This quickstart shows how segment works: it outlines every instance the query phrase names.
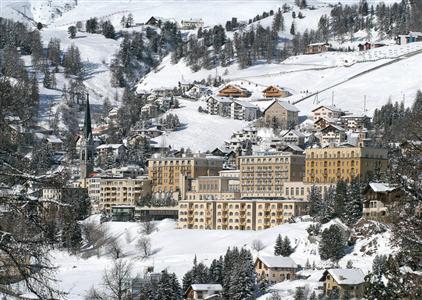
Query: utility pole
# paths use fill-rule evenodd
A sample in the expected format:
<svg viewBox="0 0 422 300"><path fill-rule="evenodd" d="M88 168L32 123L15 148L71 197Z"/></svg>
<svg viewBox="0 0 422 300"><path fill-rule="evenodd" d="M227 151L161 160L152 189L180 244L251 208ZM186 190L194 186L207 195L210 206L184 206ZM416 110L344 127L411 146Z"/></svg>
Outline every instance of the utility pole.
<svg viewBox="0 0 422 300"><path fill-rule="evenodd" d="M334 91L332 91L332 106L334 106Z"/></svg>

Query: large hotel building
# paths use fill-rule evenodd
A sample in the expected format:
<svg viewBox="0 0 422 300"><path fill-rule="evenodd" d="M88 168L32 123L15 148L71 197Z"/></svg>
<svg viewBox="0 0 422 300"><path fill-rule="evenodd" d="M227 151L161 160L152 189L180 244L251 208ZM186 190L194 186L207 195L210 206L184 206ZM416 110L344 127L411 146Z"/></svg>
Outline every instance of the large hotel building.
<svg viewBox="0 0 422 300"><path fill-rule="evenodd" d="M148 162L148 176L151 180L153 188L153 193L174 193L179 192L181 187L180 185L182 177L195 178L199 176L217 176L223 165L223 159L219 157L211 157L203 155L197 155L192 157L167 157L165 158L158 156L151 158Z"/></svg>
<svg viewBox="0 0 422 300"><path fill-rule="evenodd" d="M353 178L366 179L376 172L384 172L387 168L387 149L367 147L352 147L315 148L309 148L305 150L306 158L306 174L305 181L309 183L335 183L341 180L350 182Z"/></svg>
<svg viewBox="0 0 422 300"><path fill-rule="evenodd" d="M303 181L305 166L305 156L288 152L281 152L281 153L266 155L245 156L239 157L240 175L240 190L242 197L255 198L270 198L279 197L282 195L285 182L299 181Z"/></svg>

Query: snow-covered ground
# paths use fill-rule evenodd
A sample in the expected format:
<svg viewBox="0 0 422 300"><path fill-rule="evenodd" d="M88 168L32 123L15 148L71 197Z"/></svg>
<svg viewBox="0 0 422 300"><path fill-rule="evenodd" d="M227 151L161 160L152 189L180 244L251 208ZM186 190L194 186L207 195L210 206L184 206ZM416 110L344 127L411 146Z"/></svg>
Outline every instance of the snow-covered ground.
<svg viewBox="0 0 422 300"><path fill-rule="evenodd" d="M193 152L197 151L204 152L208 150L212 150L223 145L225 140L229 140L233 132L241 129L247 126L249 122L230 119L198 112L199 105L206 109L206 103L201 101L196 102L187 100L180 99L180 108L171 110L167 113L177 114L182 126L178 130L167 133L153 140L160 146L170 146L176 149L184 148L185 149L190 148Z"/></svg>
<svg viewBox="0 0 422 300"><path fill-rule="evenodd" d="M302 222L291 224L286 224L273 228L261 231L232 231L210 230L191 230L177 229L175 221L166 220L158 222L158 231L151 234L152 251L156 253L146 261L139 258L139 252L136 247L137 240L140 236L138 223L121 223L115 222L102 224L113 237L117 237L126 259L131 261L133 268L134 274L142 274L145 266L154 266L156 272L165 269L171 272L175 272L180 279L191 268L193 259L196 254L198 261L209 265L213 259L223 255L228 247L245 247L251 250L251 243L257 239L263 242L266 247L259 253L260 255L273 255L273 248L277 235L288 236L296 250L291 256L297 264L304 266L309 259L310 264L315 263L317 267L327 267L329 263L321 261L318 254L318 244L309 242L306 229L312 222ZM62 252L56 251L52 255L58 267L57 274L59 281L59 287L69 292L69 299L81 299L92 286L101 283L103 271L112 265L112 259L108 256L95 256L85 259ZM353 251L340 260L339 265L345 268L347 261L352 260L354 267L361 268L365 274L371 269L372 261L376 254L387 254L392 252L389 242L390 233L388 232L373 235L366 240L358 240ZM307 270L311 276L310 281L288 281L272 287L280 291L285 298L294 294L294 287L308 285L316 287L320 271ZM364 245L368 250L368 245L374 240L371 245L377 245L376 249L372 255L363 254L360 250ZM336 222L331 220L324 228ZM253 251L255 257L258 253Z"/></svg>

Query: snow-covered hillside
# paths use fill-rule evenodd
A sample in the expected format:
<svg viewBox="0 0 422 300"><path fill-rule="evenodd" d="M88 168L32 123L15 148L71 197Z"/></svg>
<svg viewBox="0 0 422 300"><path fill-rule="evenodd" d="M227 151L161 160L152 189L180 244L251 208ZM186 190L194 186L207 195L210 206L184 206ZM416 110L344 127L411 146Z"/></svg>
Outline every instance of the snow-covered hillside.
<svg viewBox="0 0 422 300"><path fill-rule="evenodd" d="M176 229L175 221L165 220L158 223L158 230L151 235L152 250L156 253L147 260L140 259L136 244L139 235L139 223L104 223L103 225L113 237L117 237L119 243L122 247L126 260L130 260L133 266L134 273L142 273L145 266L154 266L156 272L165 269L176 274L180 278L191 268L193 259L196 254L198 261L209 265L213 259L225 253L226 249L233 246L251 248L251 243L255 240L261 240L266 247L261 251L259 255L273 255L273 248L277 235L288 236L297 250L290 256L303 267L308 259L311 264L315 262L318 267L328 266L329 263L321 261L318 254L318 243L311 243L308 239L307 228L312 222L303 222L282 225L277 227L261 231L230 231L208 230L188 230ZM52 254L58 267L57 277L60 281L58 286L70 292L69 298L74 300L81 299L92 286L100 283L104 269L111 266L113 261L108 255L93 256L86 259L56 251ZM390 233L388 232L372 234L368 239L358 239L353 251L340 260L339 265L344 267L350 259L354 266L362 269L365 274L371 269L372 261L376 254L387 254L392 252L389 242ZM283 291L286 298L294 293L294 286L305 285L305 281L287 281L274 287ZM321 271L316 271L315 280L308 280L306 284L317 285L318 275ZM338 221L334 221L324 225L324 228ZM253 252L255 257L259 253ZM311 269L310 274L315 273Z"/></svg>
<svg viewBox="0 0 422 300"><path fill-rule="evenodd" d="M204 113L199 113L198 110L199 106L206 108L206 102L194 102L186 100L180 100L180 108L171 110L169 113L176 114L181 122L181 127L175 131L170 132L162 136L155 138L154 142L161 146L170 146L175 149L188 148L195 152L199 151L204 152L208 150L212 150L223 145L225 140L229 140L233 132L241 129L247 126L248 122L215 116Z"/></svg>

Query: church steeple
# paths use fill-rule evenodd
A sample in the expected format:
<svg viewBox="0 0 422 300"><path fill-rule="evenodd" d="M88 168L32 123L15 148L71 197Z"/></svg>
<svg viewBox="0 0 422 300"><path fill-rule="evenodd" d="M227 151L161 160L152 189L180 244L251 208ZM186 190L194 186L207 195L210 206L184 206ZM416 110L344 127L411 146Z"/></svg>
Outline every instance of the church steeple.
<svg viewBox="0 0 422 300"><path fill-rule="evenodd" d="M89 95L87 92L86 99L86 105L85 114L83 132L85 140L86 139L92 138L92 132L91 119L90 108L89 99Z"/></svg>
<svg viewBox="0 0 422 300"><path fill-rule="evenodd" d="M83 185L86 186L86 179L89 175L89 174L93 172L94 162L94 149L92 133L91 117L90 113L89 94L87 94L86 101L86 105L84 123L82 140L80 146L80 177L83 181Z"/></svg>

